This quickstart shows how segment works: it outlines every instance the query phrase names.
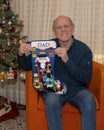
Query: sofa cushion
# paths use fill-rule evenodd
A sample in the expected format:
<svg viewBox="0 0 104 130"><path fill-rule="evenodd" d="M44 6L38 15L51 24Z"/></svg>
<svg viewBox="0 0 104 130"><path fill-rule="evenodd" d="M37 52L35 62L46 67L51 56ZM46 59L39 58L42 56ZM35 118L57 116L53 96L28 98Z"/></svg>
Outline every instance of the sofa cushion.
<svg viewBox="0 0 104 130"><path fill-rule="evenodd" d="M66 112L79 112L79 110L75 107L68 103L66 103L63 108L63 111ZM45 106L44 101L41 96L39 96L38 103L38 109L44 111L45 111ZM96 106L96 110L99 110L99 103L96 97L95 98Z"/></svg>

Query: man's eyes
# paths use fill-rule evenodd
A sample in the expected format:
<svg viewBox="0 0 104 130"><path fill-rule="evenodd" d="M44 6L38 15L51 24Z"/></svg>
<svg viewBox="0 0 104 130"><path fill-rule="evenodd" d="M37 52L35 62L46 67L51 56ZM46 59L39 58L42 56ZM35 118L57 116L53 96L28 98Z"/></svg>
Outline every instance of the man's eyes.
<svg viewBox="0 0 104 130"><path fill-rule="evenodd" d="M57 29L61 29L63 27L60 26L58 27L55 28Z"/></svg>
<svg viewBox="0 0 104 130"><path fill-rule="evenodd" d="M55 28L57 29L68 28L69 28L69 25L64 25L66 26L61 26Z"/></svg>

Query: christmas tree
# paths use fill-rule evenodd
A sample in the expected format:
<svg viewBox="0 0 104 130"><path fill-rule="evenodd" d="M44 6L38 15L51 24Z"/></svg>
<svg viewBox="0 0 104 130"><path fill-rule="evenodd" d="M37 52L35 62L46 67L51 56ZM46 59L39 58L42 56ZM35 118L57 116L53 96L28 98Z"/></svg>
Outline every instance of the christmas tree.
<svg viewBox="0 0 104 130"><path fill-rule="evenodd" d="M18 48L21 42L27 38L27 36L22 36L23 28L24 27L23 22L22 20L19 20L19 16L12 11L10 4L10 0L0 0L0 79L3 78L4 74L5 76L6 74L9 70L18 70L19 68L18 64L17 55Z"/></svg>

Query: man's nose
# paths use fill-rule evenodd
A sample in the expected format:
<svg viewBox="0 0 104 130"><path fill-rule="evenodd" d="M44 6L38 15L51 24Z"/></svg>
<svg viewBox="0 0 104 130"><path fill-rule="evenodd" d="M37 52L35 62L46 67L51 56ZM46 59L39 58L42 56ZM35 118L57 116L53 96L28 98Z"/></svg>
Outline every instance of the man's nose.
<svg viewBox="0 0 104 130"><path fill-rule="evenodd" d="M64 25L63 27L62 25L61 30L64 31L65 29Z"/></svg>

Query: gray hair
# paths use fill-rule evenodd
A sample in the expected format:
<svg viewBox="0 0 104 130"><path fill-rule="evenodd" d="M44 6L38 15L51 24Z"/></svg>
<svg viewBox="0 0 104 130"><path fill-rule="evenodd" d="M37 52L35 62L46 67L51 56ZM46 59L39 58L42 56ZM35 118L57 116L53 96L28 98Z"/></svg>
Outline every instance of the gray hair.
<svg viewBox="0 0 104 130"><path fill-rule="evenodd" d="M63 17L69 20L69 22L73 27L74 25L74 24L70 17L62 15L61 15L57 17L56 17L53 22L53 31L55 29L55 25L57 20L59 19L57 18Z"/></svg>

